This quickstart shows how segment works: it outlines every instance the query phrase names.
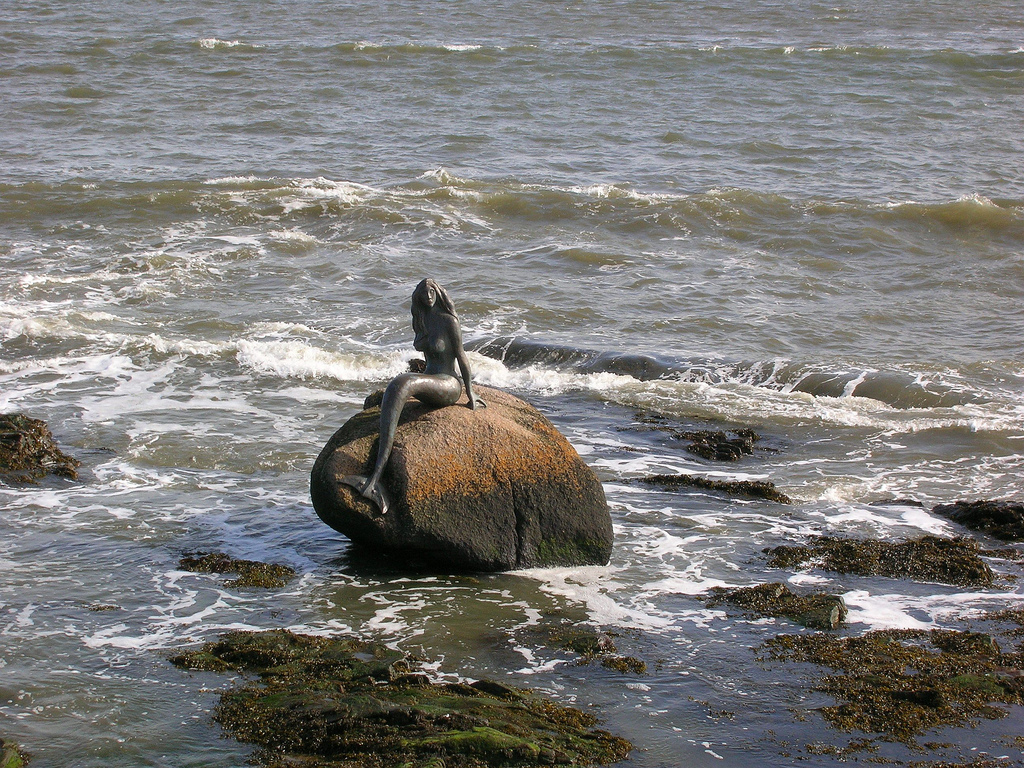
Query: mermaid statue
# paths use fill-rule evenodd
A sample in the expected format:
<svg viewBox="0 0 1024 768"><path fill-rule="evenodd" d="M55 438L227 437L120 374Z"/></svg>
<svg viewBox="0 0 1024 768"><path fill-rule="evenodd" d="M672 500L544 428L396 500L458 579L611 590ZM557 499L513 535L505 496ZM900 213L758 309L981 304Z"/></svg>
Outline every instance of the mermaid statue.
<svg viewBox="0 0 1024 768"><path fill-rule="evenodd" d="M473 393L469 363L463 346L460 323L453 304L446 291L432 279L426 278L418 284L412 295L412 324L415 335L414 348L425 355L425 372L401 374L391 381L384 392L381 407L378 452L371 476L349 475L340 481L353 487L380 510L385 515L389 508L389 501L380 480L389 459L402 410L410 397L434 408L455 405L460 398L464 385L470 408L475 410L487 405ZM461 380L456 373L456 362L461 372Z"/></svg>

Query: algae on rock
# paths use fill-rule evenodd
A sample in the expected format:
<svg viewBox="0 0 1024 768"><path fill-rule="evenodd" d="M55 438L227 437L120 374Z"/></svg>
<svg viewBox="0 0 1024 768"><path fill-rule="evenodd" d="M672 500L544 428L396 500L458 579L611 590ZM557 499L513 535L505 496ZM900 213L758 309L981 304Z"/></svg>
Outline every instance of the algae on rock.
<svg viewBox="0 0 1024 768"><path fill-rule="evenodd" d="M786 617L808 628L821 629L836 629L845 619L848 613L845 602L841 596L824 594L796 595L785 584L774 582L739 588L712 588L707 601L707 606L714 606L725 602L748 611L765 615Z"/></svg>
<svg viewBox="0 0 1024 768"><path fill-rule="evenodd" d="M24 768L28 763L29 759L27 755L20 749L19 745L12 741L0 738L0 768Z"/></svg>
<svg viewBox="0 0 1024 768"><path fill-rule="evenodd" d="M20 414L1 414L0 419L0 476L19 482L31 482L50 474L77 480L77 468L81 465L78 460L62 452L57 445L49 428L43 421Z"/></svg>
<svg viewBox="0 0 1024 768"><path fill-rule="evenodd" d="M783 545L764 550L769 555L768 566L782 568L793 568L813 563L827 570L858 575L876 575L969 586L990 586L995 580L991 569L979 556L984 552L975 541L961 538L951 539L927 535L916 539L896 543L874 540L860 540L821 536L804 546Z"/></svg>
<svg viewBox="0 0 1024 768"><path fill-rule="evenodd" d="M256 561L236 559L222 553L193 553L180 559L179 568L184 571L216 574L231 573L238 574L237 578L227 582L228 587L252 587L275 588L282 587L295 576L295 570L288 566L279 564L268 564Z"/></svg>
<svg viewBox="0 0 1024 768"><path fill-rule="evenodd" d="M639 482L672 488L682 486L686 486L722 492L727 494L774 501L778 503L787 504L792 503L792 499L778 490L772 481L722 481L696 475L684 474L661 474L642 477Z"/></svg>
<svg viewBox="0 0 1024 768"><path fill-rule="evenodd" d="M253 633L232 632L198 650L181 654L171 661L184 669L255 672L261 679L223 694L214 717L231 736L261 746L259 758L265 765L314 765L333 768L442 768L527 767L545 765L604 765L624 759L632 748L629 742L594 728L593 716L498 682L434 683L415 671L415 663L402 653L379 644L348 638L312 637L279 630Z"/></svg>
<svg viewBox="0 0 1024 768"><path fill-rule="evenodd" d="M947 630L880 630L847 639L824 633L778 636L763 643L763 658L816 664L832 668L837 673L822 677L816 689L834 697L841 703L819 709L823 717L838 730L875 733L913 745L917 736L939 727L971 725L982 718L997 719L1009 714L1004 705L1024 705L1024 653L1003 653L993 637L979 632Z"/></svg>

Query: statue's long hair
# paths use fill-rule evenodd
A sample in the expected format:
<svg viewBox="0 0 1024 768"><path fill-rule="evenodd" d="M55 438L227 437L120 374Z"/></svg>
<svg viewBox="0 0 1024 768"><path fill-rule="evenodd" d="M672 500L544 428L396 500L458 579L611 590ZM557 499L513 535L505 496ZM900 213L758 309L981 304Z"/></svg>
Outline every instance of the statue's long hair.
<svg viewBox="0 0 1024 768"><path fill-rule="evenodd" d="M412 310L414 331L418 334L425 330L420 326L420 317L416 310L417 305L424 310L430 309L426 306L425 297L428 289L433 289L440 310L458 320L458 316L451 299L445 290L437 282L430 278L425 278L415 288L412 298L413 312Z"/></svg>

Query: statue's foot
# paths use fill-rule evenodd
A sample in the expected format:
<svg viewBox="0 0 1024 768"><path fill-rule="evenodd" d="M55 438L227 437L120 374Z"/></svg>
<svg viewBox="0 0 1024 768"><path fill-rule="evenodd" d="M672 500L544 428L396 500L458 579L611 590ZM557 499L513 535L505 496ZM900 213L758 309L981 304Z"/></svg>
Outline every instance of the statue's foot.
<svg viewBox="0 0 1024 768"><path fill-rule="evenodd" d="M368 499L376 505L380 511L381 515L387 514L389 507L389 501L382 487L378 483L362 492L363 497Z"/></svg>
<svg viewBox="0 0 1024 768"><path fill-rule="evenodd" d="M358 493L376 506L382 515L387 513L389 506L389 501L383 490L378 483L371 486L368 478L361 475L350 475L340 479L341 482L354 488Z"/></svg>

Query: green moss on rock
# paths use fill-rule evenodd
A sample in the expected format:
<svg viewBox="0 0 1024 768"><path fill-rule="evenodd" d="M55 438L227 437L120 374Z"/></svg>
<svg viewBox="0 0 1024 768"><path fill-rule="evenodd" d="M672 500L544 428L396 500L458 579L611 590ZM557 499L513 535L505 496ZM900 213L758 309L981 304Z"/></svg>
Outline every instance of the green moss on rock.
<svg viewBox="0 0 1024 768"><path fill-rule="evenodd" d="M28 755L22 751L18 745L12 741L4 739L0 739L0 768L24 768L28 763Z"/></svg>
<svg viewBox="0 0 1024 768"><path fill-rule="evenodd" d="M846 539L826 536L818 538L803 546L784 545L764 550L769 556L768 566L791 569L813 563L827 570L865 576L874 575L966 586L989 586L995 581L991 568L980 558L983 551L975 541L962 538L951 539L933 536L926 536L901 542Z"/></svg>
<svg viewBox="0 0 1024 768"><path fill-rule="evenodd" d="M236 573L238 577L228 582L227 586L242 587L281 588L296 575L294 569L280 564L267 564L255 561L236 559L222 553L193 553L182 558L179 563L179 569L191 572L214 573Z"/></svg>
<svg viewBox="0 0 1024 768"><path fill-rule="evenodd" d="M233 632L201 648L178 655L171 661L182 668L257 673L259 680L224 693L213 716L231 736L261 746L258 758L265 765L314 765L335 768L395 768L483 768L493 766L521 767L560 764L585 765L607 764L624 759L632 747L627 741L593 728L592 716L500 683L436 684L415 671L415 663L399 651L356 639L313 637L280 630L260 633Z"/></svg>

